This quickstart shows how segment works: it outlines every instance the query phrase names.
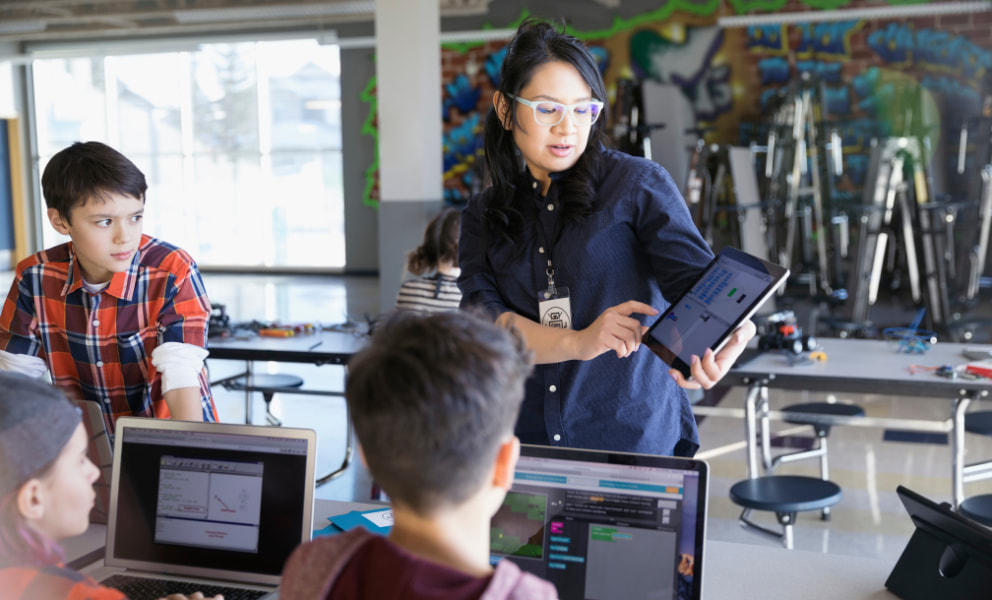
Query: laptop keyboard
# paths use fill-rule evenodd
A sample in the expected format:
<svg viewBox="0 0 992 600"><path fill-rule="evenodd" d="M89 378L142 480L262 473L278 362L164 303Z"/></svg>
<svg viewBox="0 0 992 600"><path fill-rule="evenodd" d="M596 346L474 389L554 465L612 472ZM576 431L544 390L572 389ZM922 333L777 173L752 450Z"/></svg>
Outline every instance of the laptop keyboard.
<svg viewBox="0 0 992 600"><path fill-rule="evenodd" d="M225 600L255 600L269 593L265 591L254 590L173 580L146 578L117 574L101 581L102 585L119 590L125 594L129 600L157 600L171 594L183 594L187 596L199 591L208 599L218 594L222 594Z"/></svg>

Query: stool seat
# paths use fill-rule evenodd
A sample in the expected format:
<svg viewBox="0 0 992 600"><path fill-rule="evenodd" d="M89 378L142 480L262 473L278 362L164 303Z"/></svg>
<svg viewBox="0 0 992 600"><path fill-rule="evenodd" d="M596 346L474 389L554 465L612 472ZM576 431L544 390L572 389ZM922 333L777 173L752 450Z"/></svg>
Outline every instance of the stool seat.
<svg viewBox="0 0 992 600"><path fill-rule="evenodd" d="M790 417L783 419L787 422L795 424L808 424L814 426L821 437L828 435L830 424L819 423L814 419L804 419L803 414L860 417L865 415L864 409L858 405L842 403L810 402L790 405L783 408L782 412L790 413Z"/></svg>
<svg viewBox="0 0 992 600"><path fill-rule="evenodd" d="M266 374L254 374L251 379L251 385L249 385L247 375L230 380L224 385L228 390L255 391L261 392L266 409L266 420L269 425L281 426L282 422L271 412L271 402L275 393L301 387L304 383L302 378L294 375L284 374ZM251 422L250 402L246 399L246 422Z"/></svg>
<svg viewBox="0 0 992 600"><path fill-rule="evenodd" d="M842 496L841 488L833 482L814 477L793 475L769 475L741 481L733 485L730 490L730 497L737 505L757 510L771 511L779 513L790 513L822 509L838 503Z"/></svg>
<svg viewBox="0 0 992 600"><path fill-rule="evenodd" d="M744 508L739 519L741 525L780 540L787 549L793 549L793 537L792 531L797 512L816 510L825 511L840 501L842 494L840 487L831 481L813 477L793 475L768 475L739 481L731 487L729 494L732 501ZM782 532L774 531L753 521L749 517L751 510L773 511L782 528Z"/></svg>
<svg viewBox="0 0 992 600"><path fill-rule="evenodd" d="M992 411L972 411L965 414L965 430L970 433L992 436Z"/></svg>
<svg viewBox="0 0 992 600"><path fill-rule="evenodd" d="M298 388L302 386L304 382L302 378L294 375L284 374L254 374L252 377L252 383L250 387L251 391L261 391L265 389L290 388ZM248 388L247 377L243 377L229 381L229 389L243 391Z"/></svg>
<svg viewBox="0 0 992 600"><path fill-rule="evenodd" d="M992 527L992 494L986 494L969 497L958 505L958 512L971 519L984 525Z"/></svg>

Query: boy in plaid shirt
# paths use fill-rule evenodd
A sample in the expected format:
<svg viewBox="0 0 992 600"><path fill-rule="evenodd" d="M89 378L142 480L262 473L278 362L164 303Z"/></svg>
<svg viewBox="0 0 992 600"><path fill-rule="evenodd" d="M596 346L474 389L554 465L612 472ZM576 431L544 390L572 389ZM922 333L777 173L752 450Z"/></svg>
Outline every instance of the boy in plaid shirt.
<svg viewBox="0 0 992 600"><path fill-rule="evenodd" d="M53 382L70 397L98 402L103 410L109 432L113 432L116 418L128 415L216 422L217 416L204 365L210 305L201 277L192 258L183 250L141 233L147 183L142 172L121 153L99 142L75 143L53 156L41 176L49 221L55 230L72 240L38 253L20 262L0 316L0 369L38 376L49 370Z"/></svg>

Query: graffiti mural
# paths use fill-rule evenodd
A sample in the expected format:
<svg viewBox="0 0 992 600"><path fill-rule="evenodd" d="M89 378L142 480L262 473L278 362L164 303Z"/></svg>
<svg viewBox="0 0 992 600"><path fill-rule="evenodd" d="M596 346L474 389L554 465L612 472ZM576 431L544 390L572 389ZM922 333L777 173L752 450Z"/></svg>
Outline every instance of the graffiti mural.
<svg viewBox="0 0 992 600"><path fill-rule="evenodd" d="M863 183L867 153L874 137L894 135L926 135L940 143L968 117L979 114L992 94L992 47L988 28L959 19L943 22L931 17L756 25L744 27L718 27L716 14L727 4L705 0L669 0L650 12L616 20L600 31L568 31L586 43L598 61L609 93L608 102L613 103L620 78L651 79L678 87L695 122L689 126L705 132L707 142L743 145L766 142L771 114L800 80L814 82L820 95L821 116L843 141L844 181L852 191ZM459 205L485 186L482 128L505 55L505 40L443 45L442 50L442 103L445 201ZM733 0L729 3L737 14L779 10L786 0ZM791 1L808 6L809 12L849 4L848 0ZM376 164L368 169L366 195L375 193ZM523 13L515 22L492 25L513 30L527 15ZM364 98L374 110L374 81ZM362 131L374 135L374 117Z"/></svg>
<svg viewBox="0 0 992 600"><path fill-rule="evenodd" d="M723 46L723 30L716 27L687 29L683 43L674 43L653 30L638 30L630 39L630 55L633 72L638 79L649 78L678 86L690 104L698 121L710 121L729 111L733 101L730 85L730 68L725 64L721 64L714 58Z"/></svg>

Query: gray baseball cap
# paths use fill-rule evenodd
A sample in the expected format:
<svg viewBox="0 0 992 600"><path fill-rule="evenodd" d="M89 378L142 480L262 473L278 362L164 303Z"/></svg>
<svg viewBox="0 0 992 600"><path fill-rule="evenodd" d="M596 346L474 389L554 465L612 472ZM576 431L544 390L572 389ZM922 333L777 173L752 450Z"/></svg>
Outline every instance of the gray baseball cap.
<svg viewBox="0 0 992 600"><path fill-rule="evenodd" d="M0 371L0 498L18 488L32 476L57 458L81 421L80 410L70 403L58 388L46 382L19 374Z"/></svg>

